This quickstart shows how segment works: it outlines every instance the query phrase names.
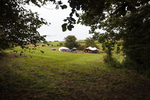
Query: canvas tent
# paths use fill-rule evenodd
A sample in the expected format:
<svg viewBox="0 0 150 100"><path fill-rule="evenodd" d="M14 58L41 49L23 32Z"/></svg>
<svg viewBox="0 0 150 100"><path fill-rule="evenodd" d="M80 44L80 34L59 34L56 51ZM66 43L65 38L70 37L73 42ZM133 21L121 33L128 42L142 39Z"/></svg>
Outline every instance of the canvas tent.
<svg viewBox="0 0 150 100"><path fill-rule="evenodd" d="M71 48L74 50L78 49L74 47L75 48Z"/></svg>
<svg viewBox="0 0 150 100"><path fill-rule="evenodd" d="M99 49L95 48L97 47L92 47L90 46L86 48L85 51L91 53L99 53Z"/></svg>
<svg viewBox="0 0 150 100"><path fill-rule="evenodd" d="M59 51L68 51L70 49L66 47L61 47L60 46Z"/></svg>
<svg viewBox="0 0 150 100"><path fill-rule="evenodd" d="M72 51L76 51L78 49L74 47L73 49L72 47Z"/></svg>

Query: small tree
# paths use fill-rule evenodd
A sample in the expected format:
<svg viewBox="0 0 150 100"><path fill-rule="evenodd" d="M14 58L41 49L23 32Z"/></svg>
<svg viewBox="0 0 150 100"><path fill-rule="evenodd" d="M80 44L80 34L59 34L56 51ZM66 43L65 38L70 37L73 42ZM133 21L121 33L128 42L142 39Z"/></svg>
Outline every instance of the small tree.
<svg viewBox="0 0 150 100"><path fill-rule="evenodd" d="M77 38L75 36L71 35L70 35L66 37L65 40L66 42L63 44L67 47L70 48L70 49L74 47L78 47L80 45L76 42Z"/></svg>
<svg viewBox="0 0 150 100"><path fill-rule="evenodd" d="M60 46L63 46L63 43L59 43Z"/></svg>
<svg viewBox="0 0 150 100"><path fill-rule="evenodd" d="M81 43L77 49L80 50L84 50L85 49L85 45L81 45Z"/></svg>
<svg viewBox="0 0 150 100"><path fill-rule="evenodd" d="M86 41L85 46L87 47L91 46L92 47L97 47L98 49L98 47L95 42L94 39L90 38L86 38L85 43Z"/></svg>
<svg viewBox="0 0 150 100"><path fill-rule="evenodd" d="M114 39L116 37L112 37L111 34L110 34L106 32L107 33L101 34L100 34L98 38L98 42L102 43L102 45L104 52L106 52L107 55L104 59L104 61L108 62L112 60L112 50L116 49L115 48L115 44L118 42Z"/></svg>

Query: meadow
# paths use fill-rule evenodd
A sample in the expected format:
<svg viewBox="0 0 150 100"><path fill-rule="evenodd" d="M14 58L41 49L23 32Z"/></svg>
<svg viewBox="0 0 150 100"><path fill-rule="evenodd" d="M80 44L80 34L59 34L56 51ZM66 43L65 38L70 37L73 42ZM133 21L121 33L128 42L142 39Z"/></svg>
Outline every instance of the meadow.
<svg viewBox="0 0 150 100"><path fill-rule="evenodd" d="M56 45L60 42L54 42L52 46L48 46L42 47L40 42L38 49L29 51L28 49L24 50L19 47L15 47L17 48L13 49L19 51L15 53L11 50L6 51L7 56L0 58L0 98L2 100L150 100L150 78L142 75L137 74L135 71L123 68L118 69L109 67L103 62L103 57L107 54L103 53L97 54L82 53L84 52L72 53L62 52L58 51L59 46ZM117 54L113 53L113 55L120 63L123 59L121 53ZM23 51L23 53L20 57L19 52ZM51 48L56 48L56 51L51 50ZM84 41L79 41L82 42L84 45ZM45 52L43 54L41 50ZM102 44L98 44L99 46Z"/></svg>

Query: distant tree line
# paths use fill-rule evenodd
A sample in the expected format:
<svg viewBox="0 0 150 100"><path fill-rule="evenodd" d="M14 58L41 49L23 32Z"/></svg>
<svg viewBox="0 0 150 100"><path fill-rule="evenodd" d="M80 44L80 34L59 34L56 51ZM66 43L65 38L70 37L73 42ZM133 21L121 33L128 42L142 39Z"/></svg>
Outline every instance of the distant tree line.
<svg viewBox="0 0 150 100"><path fill-rule="evenodd" d="M76 41L77 39L74 35L70 35L66 37L65 36L65 41L64 45L69 48L71 49L75 47L79 50L84 50L85 48L90 46L93 47L99 48L96 44L94 39L90 38L86 38L85 43L85 45L82 45Z"/></svg>

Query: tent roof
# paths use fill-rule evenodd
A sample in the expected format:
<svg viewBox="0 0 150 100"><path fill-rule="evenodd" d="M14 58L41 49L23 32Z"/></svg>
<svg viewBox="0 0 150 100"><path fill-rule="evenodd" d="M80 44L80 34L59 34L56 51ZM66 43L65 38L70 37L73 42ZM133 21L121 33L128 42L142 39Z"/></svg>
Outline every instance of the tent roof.
<svg viewBox="0 0 150 100"><path fill-rule="evenodd" d="M70 49L66 47L60 47L59 50L60 51L63 49Z"/></svg>
<svg viewBox="0 0 150 100"><path fill-rule="evenodd" d="M74 48L71 49L78 49L74 47Z"/></svg>
<svg viewBox="0 0 150 100"><path fill-rule="evenodd" d="M92 47L90 46L85 49L93 50L91 51L96 50L100 50L95 47Z"/></svg>

